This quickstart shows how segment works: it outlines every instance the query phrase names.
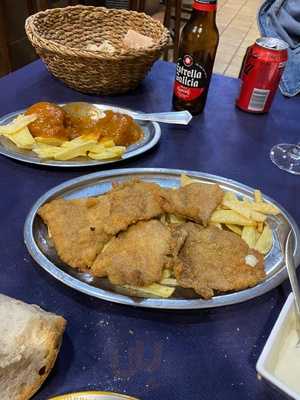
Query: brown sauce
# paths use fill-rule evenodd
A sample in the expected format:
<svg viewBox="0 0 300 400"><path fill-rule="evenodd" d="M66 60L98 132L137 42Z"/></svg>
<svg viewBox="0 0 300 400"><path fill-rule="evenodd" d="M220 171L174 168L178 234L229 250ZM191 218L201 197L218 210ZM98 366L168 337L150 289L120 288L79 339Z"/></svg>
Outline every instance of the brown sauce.
<svg viewBox="0 0 300 400"><path fill-rule="evenodd" d="M27 110L25 114L35 114L39 117L33 122L29 126L30 131L33 136L65 138L66 140L75 138L84 135L94 135L98 140L105 139L112 139L116 145L128 146L138 141L143 135L141 128L134 121L130 116L109 110L105 112L105 117L95 121L88 117L75 117L70 115L60 107L53 103L41 102L33 105Z"/></svg>
<svg viewBox="0 0 300 400"><path fill-rule="evenodd" d="M39 117L35 121L29 124L29 129L31 133L34 137L52 137L63 138L68 139L68 133L65 128L66 114L62 108L52 103L41 102L35 104L28 108L25 114L28 115L35 114Z"/></svg>

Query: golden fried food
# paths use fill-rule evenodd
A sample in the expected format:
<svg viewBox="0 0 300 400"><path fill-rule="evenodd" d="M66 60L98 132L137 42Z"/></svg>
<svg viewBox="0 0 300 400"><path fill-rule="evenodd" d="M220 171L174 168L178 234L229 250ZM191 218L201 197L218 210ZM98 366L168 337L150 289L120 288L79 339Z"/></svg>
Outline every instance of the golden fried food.
<svg viewBox="0 0 300 400"><path fill-rule="evenodd" d="M72 267L81 270L88 270L91 266L96 257L110 238L134 223L141 220L148 220L161 214L162 212L159 203L159 199L156 192L159 186L149 183L132 181L125 184L117 185L108 193L99 197L71 200L60 199L52 201L46 204L39 209L39 214L48 226L56 249L61 259Z"/></svg>
<svg viewBox="0 0 300 400"><path fill-rule="evenodd" d="M66 128L67 117L65 111L60 107L53 103L45 102L39 102L29 107L25 113L25 115L36 115L37 119L29 124L28 126L31 133L34 137L43 137L50 138L52 137L68 139L69 138L69 134Z"/></svg>
<svg viewBox="0 0 300 400"><path fill-rule="evenodd" d="M57 199L46 204L40 208L38 213L47 225L59 257L66 263L72 267L84 271L89 269L98 254L111 237L102 229L103 220L107 217L109 209L109 203L107 198L104 196L100 198L89 198L74 200Z"/></svg>
<svg viewBox="0 0 300 400"><path fill-rule="evenodd" d="M206 226L212 213L222 201L224 193L220 187L216 184L191 183L176 190L169 189L165 189L161 192L162 200L163 198L162 207L166 212L189 219L202 224Z"/></svg>
<svg viewBox="0 0 300 400"><path fill-rule="evenodd" d="M108 276L109 280L114 284L121 285L126 285L145 286L161 280L163 268L171 266L185 238L185 233L177 234L157 220L151 220L146 222L142 221L134 225L130 226L126 232L121 232L118 236L113 238L105 247L103 251L99 254L92 267L92 273L96 276Z"/></svg>
<svg viewBox="0 0 300 400"><path fill-rule="evenodd" d="M263 255L269 251L273 243L272 232L265 222L261 222L256 213L267 211L274 214L278 212L277 208L264 202L256 203L261 208L257 212L248 200L238 198L234 195L224 194L218 185L186 181L185 186L177 189L166 189L154 183L134 179L114 184L111 190L100 196L91 198L75 200L55 200L43 206L38 212L48 226L59 256L69 265L98 277L107 277L115 285L117 290L130 295L157 297L170 297L177 287L193 289L197 294L206 299L212 298L216 294L241 290L254 286L265 278ZM258 225L263 224L262 233L258 233Z"/></svg>
<svg viewBox="0 0 300 400"><path fill-rule="evenodd" d="M175 268L175 274L180 286L187 288L192 288L202 297L206 299L213 297L214 293L241 290L255 285L264 279L265 276L263 256L255 250L249 248L248 246L237 234L214 227L204 228L196 224L190 222L183 225L182 229L189 234L179 254L179 262Z"/></svg>
<svg viewBox="0 0 300 400"><path fill-rule="evenodd" d="M112 190L108 193L110 204L110 215L104 223L104 230L108 233L113 235L123 230L126 230L128 226L141 220L148 220L156 217L162 214L163 212L160 205L160 186L155 184L136 180L132 180L125 183L114 185Z"/></svg>

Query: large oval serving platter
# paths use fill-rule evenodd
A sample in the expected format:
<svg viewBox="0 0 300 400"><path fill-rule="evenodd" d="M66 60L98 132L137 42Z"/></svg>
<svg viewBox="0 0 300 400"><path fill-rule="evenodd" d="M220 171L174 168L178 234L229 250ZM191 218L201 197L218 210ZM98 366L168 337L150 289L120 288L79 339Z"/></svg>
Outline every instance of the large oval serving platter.
<svg viewBox="0 0 300 400"><path fill-rule="evenodd" d="M157 183L163 187L174 188L180 186L180 175L183 173L207 183L218 183L224 190L233 192L248 199L253 199L253 189L240 183L225 178L197 172L167 169L121 169L112 171L99 172L70 180L49 191L38 200L31 210L25 222L24 233L25 243L30 254L40 266L57 279L67 285L77 290L100 299L135 306L165 309L197 309L215 307L239 303L261 295L274 288L287 278L287 274L282 251L282 246L289 231L293 231L295 239L294 259L297 266L300 262L299 229L292 217L275 201L265 196L265 201L275 203L282 213L276 217L276 226L273 230L273 247L265 259L266 277L264 281L252 288L232 293L218 295L209 300L205 300L197 298L183 298L180 290L168 299L149 298L145 299L131 297L116 292L116 288L109 284L108 280L103 278L95 278L86 273L81 273L63 263L59 258L48 236L47 228L37 214L38 209L46 202L61 197L68 199L100 195L111 189L112 182L121 182L133 178L139 178L145 181Z"/></svg>
<svg viewBox="0 0 300 400"><path fill-rule="evenodd" d="M33 152L29 150L20 149L9 140L3 136L0 136L0 154L16 160L32 164L56 167L87 167L115 163L135 156L144 153L156 145L160 138L161 134L161 130L159 124L155 122L141 121L136 120L135 122L143 129L144 136L140 141L129 146L127 148L121 159L103 160L93 160L87 157L79 157L75 159L67 161L47 160L42 160ZM110 110L130 115L133 117L139 113L128 109L108 105L92 104L102 110ZM0 118L0 125L4 125L9 123L20 114L25 112L27 110L23 109L9 114Z"/></svg>

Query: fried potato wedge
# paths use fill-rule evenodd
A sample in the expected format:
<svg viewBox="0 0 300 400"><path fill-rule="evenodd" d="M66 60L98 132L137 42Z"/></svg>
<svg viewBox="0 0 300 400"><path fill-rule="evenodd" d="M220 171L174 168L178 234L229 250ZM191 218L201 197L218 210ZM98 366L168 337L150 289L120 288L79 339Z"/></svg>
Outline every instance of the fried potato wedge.
<svg viewBox="0 0 300 400"><path fill-rule="evenodd" d="M214 211L212 215L211 214L210 222L227 224L231 225L252 226L256 226L256 222L247 218L236 212L232 210L217 210L215 211Z"/></svg>
<svg viewBox="0 0 300 400"><path fill-rule="evenodd" d="M3 134L6 138L13 142L18 148L24 149L31 150L35 144L35 141L28 128L26 126L21 129L13 133L7 134Z"/></svg>
<svg viewBox="0 0 300 400"><path fill-rule="evenodd" d="M7 135L13 134L21 130L29 125L29 124L37 119L37 116L33 114L24 116L26 115L21 114L10 123L5 125L0 125L0 134Z"/></svg>
<svg viewBox="0 0 300 400"><path fill-rule="evenodd" d="M95 144L95 140L91 140L89 141L85 141L81 143L78 141L75 146L73 143L72 146L62 147L61 146L60 151L55 154L54 158L57 160L63 161L73 159L77 157L84 156L86 156L87 152L90 150L91 146ZM74 141L71 141L67 143L70 143Z"/></svg>
<svg viewBox="0 0 300 400"><path fill-rule="evenodd" d="M122 146L116 146L109 148L105 148L101 151L99 153L95 153L90 151L87 156L95 160L104 160L108 159L121 158L125 151L126 151L126 147Z"/></svg>
<svg viewBox="0 0 300 400"><path fill-rule="evenodd" d="M162 279L169 278L172 276L172 271L169 269L164 269L162 272Z"/></svg>
<svg viewBox="0 0 300 400"><path fill-rule="evenodd" d="M150 285L145 287L140 287L128 285L124 285L121 287L127 290L132 296L143 297L151 297L168 298L174 293L175 289L174 287L166 286L156 283L154 283Z"/></svg>
<svg viewBox="0 0 300 400"><path fill-rule="evenodd" d="M93 138L95 137L85 136L79 136L72 140L64 142L61 147L66 148L77 148L80 146L88 143L90 146L98 144L97 139Z"/></svg>
<svg viewBox="0 0 300 400"><path fill-rule="evenodd" d="M254 199L256 203L262 203L263 201L262 194L260 190L254 190Z"/></svg>
<svg viewBox="0 0 300 400"><path fill-rule="evenodd" d="M63 139L62 139L54 137L35 137L35 141L38 143L46 144L52 146L60 146L65 142L67 142Z"/></svg>
<svg viewBox="0 0 300 400"><path fill-rule="evenodd" d="M41 143L36 143L32 149L32 151L38 155L40 159L51 159L55 157L57 153L58 153L62 150L61 147L52 146L47 144Z"/></svg>
<svg viewBox="0 0 300 400"><path fill-rule="evenodd" d="M265 214L274 215L278 215L280 212L278 208L274 205L269 203L263 202L253 202L246 201L242 202L243 206L252 210L258 212Z"/></svg>
<svg viewBox="0 0 300 400"><path fill-rule="evenodd" d="M100 144L105 147L111 147L115 146L115 144L113 140L112 139L108 139L102 138L104 139L101 139L97 142Z"/></svg>
<svg viewBox="0 0 300 400"><path fill-rule="evenodd" d="M254 248L257 240L258 238L258 233L254 227L249 226L245 226L242 231L242 233L241 238L247 243L250 248Z"/></svg>
<svg viewBox="0 0 300 400"><path fill-rule="evenodd" d="M172 286L170 287L175 287L179 285L177 280L174 278L163 278L160 282L161 285Z"/></svg>
<svg viewBox="0 0 300 400"><path fill-rule="evenodd" d="M265 226L262 233L261 234L256 243L254 249L263 254L266 254L271 250L273 242L272 230L270 229L268 225L265 225Z"/></svg>
<svg viewBox="0 0 300 400"><path fill-rule="evenodd" d="M182 217L174 215L175 214L169 214L168 213L167 218L169 222L169 223L178 224L186 222L186 219Z"/></svg>
<svg viewBox="0 0 300 400"><path fill-rule="evenodd" d="M180 180L181 186L185 186L190 184L193 183L199 183L199 180L195 179L193 179L184 174L182 174L180 178Z"/></svg>
<svg viewBox="0 0 300 400"><path fill-rule="evenodd" d="M242 230L240 226L229 224L225 224L225 225L227 228L240 236L242 235Z"/></svg>
<svg viewBox="0 0 300 400"><path fill-rule="evenodd" d="M223 228L222 229L222 224L220 223L211 222L210 221L209 226L215 226L220 229L222 230Z"/></svg>
<svg viewBox="0 0 300 400"><path fill-rule="evenodd" d="M244 203L240 201L229 200L223 199L223 200L222 204L231 210L232 210L240 214L246 218L259 222L263 222L267 219L265 215L254 210L244 205Z"/></svg>
<svg viewBox="0 0 300 400"><path fill-rule="evenodd" d="M224 193L224 198L222 199L226 200L230 200L229 201L233 200L234 201L238 201L238 198L236 194L232 192L227 191L227 192Z"/></svg>
<svg viewBox="0 0 300 400"><path fill-rule="evenodd" d="M264 223L263 222L259 222L257 225L257 231L258 233L262 233L264 228Z"/></svg>

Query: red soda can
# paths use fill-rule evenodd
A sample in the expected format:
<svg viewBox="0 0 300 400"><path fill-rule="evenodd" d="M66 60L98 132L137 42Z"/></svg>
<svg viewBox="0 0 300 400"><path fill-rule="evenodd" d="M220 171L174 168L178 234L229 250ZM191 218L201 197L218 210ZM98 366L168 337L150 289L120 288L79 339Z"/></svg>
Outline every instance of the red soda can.
<svg viewBox="0 0 300 400"><path fill-rule="evenodd" d="M269 111L275 94L277 89L288 58L288 44L280 39L268 37L263 37L256 40L254 44L248 48L244 58L240 73L241 85L240 94L236 101L236 106L244 111L254 113L265 113Z"/></svg>

